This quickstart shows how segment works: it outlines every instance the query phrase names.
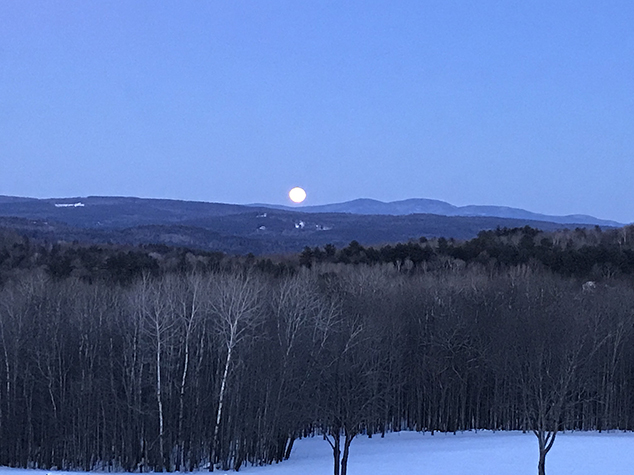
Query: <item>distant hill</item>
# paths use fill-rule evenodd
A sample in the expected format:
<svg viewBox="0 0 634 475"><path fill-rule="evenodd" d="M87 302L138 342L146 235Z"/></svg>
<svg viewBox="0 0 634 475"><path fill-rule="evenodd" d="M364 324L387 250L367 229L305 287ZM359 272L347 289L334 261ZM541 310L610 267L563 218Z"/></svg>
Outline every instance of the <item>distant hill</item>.
<svg viewBox="0 0 634 475"><path fill-rule="evenodd" d="M376 245L406 241L423 237L441 237L461 239L470 239L483 229L523 227L527 225L547 231L563 228L587 227L599 224L610 227L607 221L564 223L546 220L490 216L446 216L439 212L452 206L440 201L426 200L410 200L394 203L383 203L372 200L357 200L353 202L317 207L283 208L260 205L245 206L228 204L120 197L97 197L50 199L29 199L2 196L0 200L0 227L9 228L27 236L54 241L75 241L91 243L143 244L156 243L224 252L232 254L269 254L299 251L306 246L321 246L330 243L340 247L354 240L364 245ZM415 213L410 211L423 208L426 202L436 213Z"/></svg>
<svg viewBox="0 0 634 475"><path fill-rule="evenodd" d="M131 197L82 197L51 199L29 199L0 196L0 216L13 216L31 219L53 220L63 222L70 225L85 228L121 228L151 224L173 224L200 217L221 216L246 212L250 207L228 204L158 199L147 199Z"/></svg>
<svg viewBox="0 0 634 475"><path fill-rule="evenodd" d="M522 220L545 221L564 224L579 224L615 227L623 226L623 223L600 219L586 215L578 215L556 216L535 213L521 209L501 206L488 206L472 205L459 207L443 201L418 198L391 202L386 202L370 199L358 199L346 202L326 205L292 207L260 204L256 206L297 211L299 210L312 213L342 213L372 215L385 215L436 214L446 216L464 216L468 217L481 216L518 219Z"/></svg>

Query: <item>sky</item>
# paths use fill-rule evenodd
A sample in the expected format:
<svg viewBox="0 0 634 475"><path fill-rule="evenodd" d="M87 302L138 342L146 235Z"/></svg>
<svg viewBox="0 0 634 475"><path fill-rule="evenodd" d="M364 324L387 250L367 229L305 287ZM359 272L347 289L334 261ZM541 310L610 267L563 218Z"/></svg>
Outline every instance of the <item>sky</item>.
<svg viewBox="0 0 634 475"><path fill-rule="evenodd" d="M634 4L631 0L382 0L264 0L109 0L0 0L0 194L41 198L111 195L238 203L288 204L288 190L299 185L309 194L304 204L325 204L367 197L387 201L415 198L440 199L456 205L503 205L549 214L581 214L634 223Z"/></svg>

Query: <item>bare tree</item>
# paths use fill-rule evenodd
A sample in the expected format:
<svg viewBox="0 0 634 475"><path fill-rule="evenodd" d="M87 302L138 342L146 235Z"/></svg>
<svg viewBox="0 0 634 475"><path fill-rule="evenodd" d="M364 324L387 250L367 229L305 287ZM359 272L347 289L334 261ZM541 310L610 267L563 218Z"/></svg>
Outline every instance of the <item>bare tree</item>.
<svg viewBox="0 0 634 475"><path fill-rule="evenodd" d="M154 384L157 407L159 454L159 469L171 468L171 464L166 446L165 435L166 417L165 413L163 376L165 372L164 365L164 353L168 344L168 340L172 338L174 329L177 322L175 315L176 311L174 307L173 292L170 288L175 282L164 279L154 280L145 275L135 290L136 309L140 314L143 334L150 339L154 348Z"/></svg>
<svg viewBox="0 0 634 475"><path fill-rule="evenodd" d="M565 418L567 406L577 399L583 385L580 380L582 366L587 365L608 336L601 337L590 328L588 315L581 304L573 298L574 292L570 286L558 281L546 282L534 282L532 277L523 282L516 299L509 307L508 321L513 325L506 348L514 354L516 380L523 402L526 425L537 437L539 450L538 475L545 475L546 457L554 444L557 434L567 424Z"/></svg>
<svg viewBox="0 0 634 475"><path fill-rule="evenodd" d="M385 377L385 365L388 360L381 355L381 333L376 319L387 317L380 312L375 313L376 308L381 308L379 303L384 293L380 291L387 286L384 272L380 269L363 266L352 272L345 272L333 281L327 291L330 298L336 300L341 310L332 324L332 333L322 357L320 380L320 406L323 434L333 450L333 461L334 475L346 475L350 446L354 438L363 430L367 428L374 415L375 402L384 395L384 388L380 380ZM343 436L343 448L340 442Z"/></svg>
<svg viewBox="0 0 634 475"><path fill-rule="evenodd" d="M180 378L179 395L178 424L177 431L178 451L176 465L179 470L184 470L185 458L184 415L185 405L185 393L190 364L191 341L194 334L201 321L201 315L204 305L204 300L207 296L207 282L198 274L188 274L179 285L175 285L177 292L175 296L176 304L175 310L178 316L181 329L182 349L183 356L182 369Z"/></svg>
<svg viewBox="0 0 634 475"><path fill-rule="evenodd" d="M329 300L319 293L316 274L303 268L298 274L283 279L273 287L269 294L270 307L274 323L276 340L279 345L279 373L276 379L277 393L274 399L268 430L274 446L270 459L280 461L289 457L296 435L296 426L303 421L307 426L312 420L307 415L312 413L309 407L312 393L318 356L323 349L333 322L339 311L336 303Z"/></svg>
<svg viewBox="0 0 634 475"><path fill-rule="evenodd" d="M253 331L261 321L262 313L262 304L261 300L262 284L250 273L235 273L233 274L219 274L214 276L211 289L210 302L211 312L215 329L220 337L226 351L220 381L213 435L210 450L210 471L213 471L215 465L218 461L219 443L219 432L223 415L228 380L238 346L252 335ZM223 469L227 469L230 462L225 456L221 464Z"/></svg>

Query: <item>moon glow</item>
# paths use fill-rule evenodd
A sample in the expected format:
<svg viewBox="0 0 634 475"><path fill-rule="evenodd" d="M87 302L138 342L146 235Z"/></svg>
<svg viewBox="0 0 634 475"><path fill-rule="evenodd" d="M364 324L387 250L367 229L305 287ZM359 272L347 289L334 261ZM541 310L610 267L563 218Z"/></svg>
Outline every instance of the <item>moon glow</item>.
<svg viewBox="0 0 634 475"><path fill-rule="evenodd" d="M295 187L289 191L289 198L295 203L300 203L304 201L306 197L306 192L300 187Z"/></svg>

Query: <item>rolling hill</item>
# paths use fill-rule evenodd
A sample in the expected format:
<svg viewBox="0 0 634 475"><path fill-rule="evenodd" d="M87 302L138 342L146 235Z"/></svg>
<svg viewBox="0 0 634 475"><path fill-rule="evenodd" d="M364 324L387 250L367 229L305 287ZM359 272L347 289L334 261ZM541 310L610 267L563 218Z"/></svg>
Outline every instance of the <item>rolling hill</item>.
<svg viewBox="0 0 634 475"><path fill-rule="evenodd" d="M538 218L543 216L510 208L501 208L501 214L515 214L515 217L487 215L478 207L480 215L442 215L453 210L448 203L430 200L409 200L393 203L383 203L372 200L356 200L352 202L316 207L285 208L268 205L240 205L126 197L97 197L50 199L35 199L1 196L0 201L0 226L13 229L22 234L39 239L102 243L135 244L158 243L238 254L269 254L299 251L306 246L321 246L329 243L343 247L354 239L366 246L406 241L423 237L471 238L484 229L521 227L526 225L548 231L564 228L619 225L609 221L581 219L577 222L562 222ZM487 207L488 212L494 213L497 208Z"/></svg>
<svg viewBox="0 0 634 475"><path fill-rule="evenodd" d="M326 205L292 207L267 205L263 204L255 206L298 211L299 210L311 213L343 213L369 215L392 215L396 216L414 214L436 214L445 216L480 217L493 217L537 221L544 221L562 224L579 224L618 227L624 224L613 221L599 219L588 215L576 215L558 216L535 213L523 209L500 206L490 206L472 205L458 207L443 201L418 198L398 201L386 202L370 199L358 199L346 202Z"/></svg>

